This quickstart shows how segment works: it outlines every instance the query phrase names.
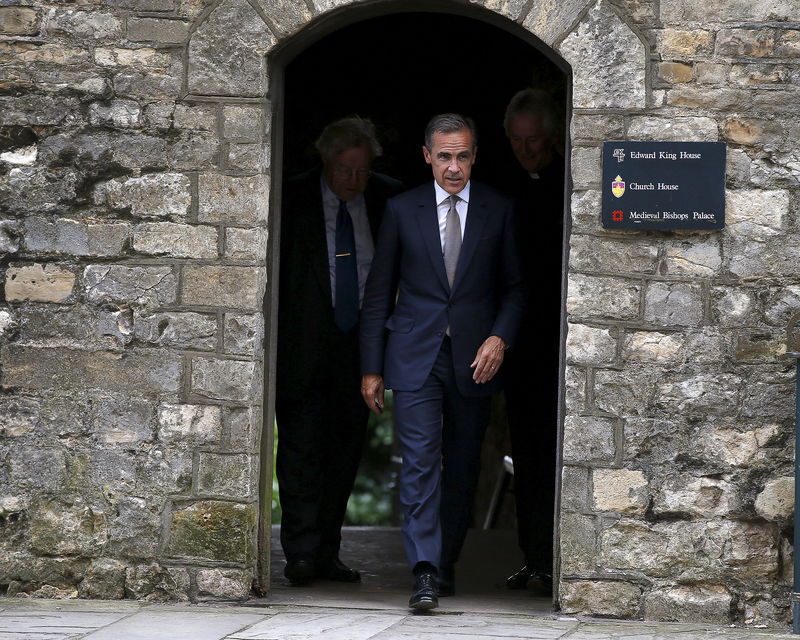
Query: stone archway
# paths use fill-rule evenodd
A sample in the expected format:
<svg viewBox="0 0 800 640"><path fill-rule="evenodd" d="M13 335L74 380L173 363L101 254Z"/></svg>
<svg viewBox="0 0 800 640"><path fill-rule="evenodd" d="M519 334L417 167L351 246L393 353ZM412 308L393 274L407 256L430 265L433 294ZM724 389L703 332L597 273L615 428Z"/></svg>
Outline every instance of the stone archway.
<svg viewBox="0 0 800 640"><path fill-rule="evenodd" d="M215 133L221 139L218 172L197 174L198 219L219 224L226 261L224 265L199 267L194 277L238 308L241 296L247 297L247 307L263 297L265 350L255 350L250 358L209 362L203 374L211 385L227 384L232 402L247 405L247 417L241 421L249 446L255 448L261 428L260 465L253 466L250 482L256 483L256 468L260 468L259 543L245 556L262 589L268 588L269 506L272 442L270 427L273 418L276 288L279 219L270 213L280 208L281 167L271 160L280 157L282 68L298 51L337 28L370 16L417 9L459 14L490 22L529 42L565 67L571 65L573 78L572 108L586 127L592 118L603 120L607 113L642 110L647 102L645 52L642 40L605 0L575 0L550 7L550 3L501 2L494 0L467 3L456 0L401 2L395 0L280 2L269 0L220 0L206 7L190 30L188 48L184 63L183 98L188 117L200 117L204 110L213 110L221 116ZM594 133L586 135L573 124L572 138L573 224L579 233L592 233L596 226L600 151ZM570 524L560 548L570 555L585 537L586 525L572 501L572 488L566 505L556 519ZM242 377L259 378L262 371L267 393L261 398L252 386L248 393L236 394ZM566 417L574 422L580 412L572 400L575 372L567 370ZM570 479L588 491L588 462L569 468ZM581 435L573 428L566 430L563 447L573 450ZM575 556L582 559L595 552L584 543ZM571 562L560 573L578 575L582 571ZM260 562L257 570L252 561L257 555ZM253 120L262 124L253 129Z"/></svg>

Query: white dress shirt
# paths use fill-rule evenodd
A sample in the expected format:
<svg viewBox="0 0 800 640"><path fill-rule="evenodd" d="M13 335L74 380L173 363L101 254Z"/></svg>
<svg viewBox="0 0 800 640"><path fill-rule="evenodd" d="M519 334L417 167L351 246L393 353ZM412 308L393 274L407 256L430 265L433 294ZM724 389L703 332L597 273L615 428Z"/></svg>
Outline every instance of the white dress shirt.
<svg viewBox="0 0 800 640"><path fill-rule="evenodd" d="M345 203L350 214L353 226L356 249L358 284L359 288L359 308L363 300L364 288L374 254L374 246L363 192ZM329 186L323 175L321 179L321 189L325 221L332 303L335 307L336 275L335 243L336 239L336 222L339 206L339 199Z"/></svg>
<svg viewBox="0 0 800 640"><path fill-rule="evenodd" d="M451 194L446 191L434 180L435 196L435 201L437 205L437 210L441 247L444 253L446 221L450 207L450 203L449 199ZM458 214L460 223L462 240L463 240L466 223L470 192L470 182L468 181L464 188L459 193L455 194L459 199L456 204L456 210Z"/></svg>

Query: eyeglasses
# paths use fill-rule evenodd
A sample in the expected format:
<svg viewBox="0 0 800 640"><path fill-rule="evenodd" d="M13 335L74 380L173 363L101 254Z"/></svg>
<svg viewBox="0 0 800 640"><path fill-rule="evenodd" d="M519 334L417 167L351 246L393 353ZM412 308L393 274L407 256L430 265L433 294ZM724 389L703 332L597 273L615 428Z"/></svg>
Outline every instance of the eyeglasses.
<svg viewBox="0 0 800 640"><path fill-rule="evenodd" d="M372 173L371 170L363 168L361 169L354 169L342 166L337 166L333 168L333 174L337 177L347 179L354 177L360 180L366 179L370 177Z"/></svg>

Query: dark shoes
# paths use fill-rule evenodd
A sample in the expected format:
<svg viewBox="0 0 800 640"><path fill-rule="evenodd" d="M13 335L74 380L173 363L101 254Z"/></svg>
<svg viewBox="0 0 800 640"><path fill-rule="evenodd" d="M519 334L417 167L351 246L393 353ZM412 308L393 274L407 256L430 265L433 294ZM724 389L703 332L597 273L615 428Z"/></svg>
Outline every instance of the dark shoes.
<svg viewBox="0 0 800 640"><path fill-rule="evenodd" d="M314 564L310 559L303 558L299 558L288 561L284 569L284 574L293 586L305 586L311 583L315 573Z"/></svg>
<svg viewBox="0 0 800 640"><path fill-rule="evenodd" d="M352 583L360 582L361 578L359 572L346 566L337 558L329 563L321 565L313 562L310 558L297 558L287 562L283 573L293 586L308 586L314 579L318 579Z"/></svg>
<svg viewBox="0 0 800 640"><path fill-rule="evenodd" d="M542 590L552 590L552 575L545 571L533 569L526 565L506 579L506 585L508 589L522 590L527 588L530 581L538 581L539 585Z"/></svg>
<svg viewBox="0 0 800 640"><path fill-rule="evenodd" d="M438 593L440 597L449 597L455 595L455 584L454 571L453 567L442 567L439 569L438 580Z"/></svg>
<svg viewBox="0 0 800 640"><path fill-rule="evenodd" d="M409 601L409 608L418 611L423 611L433 609L438 607L438 596L437 579L434 573L428 572L423 572L418 575L415 580L411 597Z"/></svg>
<svg viewBox="0 0 800 640"><path fill-rule="evenodd" d="M324 565L317 565L315 576L320 579L324 579L339 582L357 583L361 581L360 573L357 570L350 568L343 564L339 558L335 558L330 564Z"/></svg>

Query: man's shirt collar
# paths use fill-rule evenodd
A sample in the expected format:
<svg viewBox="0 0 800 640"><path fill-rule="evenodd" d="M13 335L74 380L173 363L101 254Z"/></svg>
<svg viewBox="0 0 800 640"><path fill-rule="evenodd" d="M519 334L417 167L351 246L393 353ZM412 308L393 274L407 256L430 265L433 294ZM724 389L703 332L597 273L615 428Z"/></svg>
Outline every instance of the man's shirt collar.
<svg viewBox="0 0 800 640"><path fill-rule="evenodd" d="M452 195L446 191L434 180L435 196L435 201L437 206ZM465 202L469 203L471 181L468 181L463 189L455 195Z"/></svg>

